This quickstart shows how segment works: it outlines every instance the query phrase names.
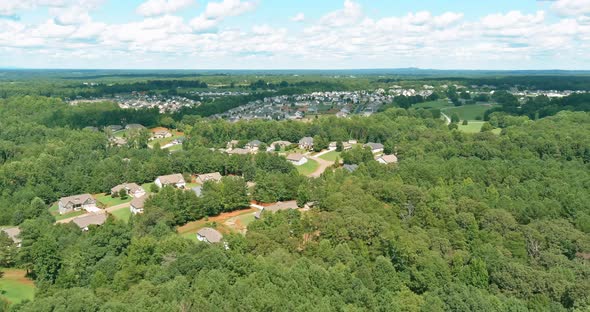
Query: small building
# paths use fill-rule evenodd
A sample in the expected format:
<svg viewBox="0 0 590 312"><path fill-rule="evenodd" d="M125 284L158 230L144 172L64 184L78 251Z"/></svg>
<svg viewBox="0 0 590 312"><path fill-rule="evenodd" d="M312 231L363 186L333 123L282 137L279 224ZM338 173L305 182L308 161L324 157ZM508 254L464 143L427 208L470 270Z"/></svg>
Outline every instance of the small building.
<svg viewBox="0 0 590 312"><path fill-rule="evenodd" d="M110 144L114 146L123 146L127 144L127 140L125 138L119 137L111 137L109 140Z"/></svg>
<svg viewBox="0 0 590 312"><path fill-rule="evenodd" d="M200 184L203 184L208 181L217 182L221 181L222 177L222 175L218 172L212 172L214 173L210 173L197 175L196 182Z"/></svg>
<svg viewBox="0 0 590 312"><path fill-rule="evenodd" d="M285 148L291 145L292 143L288 141L275 141L274 143L273 141L267 150L270 151L274 151L278 145L279 148Z"/></svg>
<svg viewBox="0 0 590 312"><path fill-rule="evenodd" d="M146 194L146 192L142 187L135 183L123 183L111 188L111 194L119 194L120 191L124 189L127 194L128 195L137 198L142 196Z"/></svg>
<svg viewBox="0 0 590 312"><path fill-rule="evenodd" d="M343 142L342 145L343 147L343 151L350 150L352 149L353 146L354 145L348 142Z"/></svg>
<svg viewBox="0 0 590 312"><path fill-rule="evenodd" d="M374 143L370 142L366 144L362 147L368 148L366 147L370 148L372 153L378 153L383 152L384 148L383 144L379 143Z"/></svg>
<svg viewBox="0 0 590 312"><path fill-rule="evenodd" d="M133 199L130 203L130 210L132 214L139 214L144 212L144 208L145 202L149 197L149 195L145 194L141 196Z"/></svg>
<svg viewBox="0 0 590 312"><path fill-rule="evenodd" d="M295 154L290 154L287 156L287 160L297 166L300 166L306 163L307 163L308 159L303 155L298 153L293 153Z"/></svg>
<svg viewBox="0 0 590 312"><path fill-rule="evenodd" d="M298 209L297 203L294 199L293 201L278 202L272 205L268 206L264 208L264 211L276 212L282 210Z"/></svg>
<svg viewBox="0 0 590 312"><path fill-rule="evenodd" d="M17 247L21 247L22 240L20 237L20 233L21 231L19 227L11 227L13 228L8 228L2 229L2 232L6 233L7 236L15 243Z"/></svg>
<svg viewBox="0 0 590 312"><path fill-rule="evenodd" d="M332 151L337 149L337 142L330 142L328 148L328 149Z"/></svg>
<svg viewBox="0 0 590 312"><path fill-rule="evenodd" d="M249 142L245 145L245 148L251 151L258 151L260 146L262 143L262 142L258 140L254 140Z"/></svg>
<svg viewBox="0 0 590 312"><path fill-rule="evenodd" d="M343 164L343 169L348 171L348 172L352 173L358 169L358 165L356 164L345 164L344 166Z"/></svg>
<svg viewBox="0 0 590 312"><path fill-rule="evenodd" d="M312 137L303 137L299 142L299 148L306 150L310 150L313 149L314 143L314 141Z"/></svg>
<svg viewBox="0 0 590 312"><path fill-rule="evenodd" d="M98 213L100 214L92 214L84 216L79 217L72 220L82 231L88 231L89 227L92 225L100 225L104 224L107 218L107 215L103 213Z"/></svg>
<svg viewBox="0 0 590 312"><path fill-rule="evenodd" d="M349 144L354 145L354 144L358 144L358 142L359 141L352 139L348 141Z"/></svg>
<svg viewBox="0 0 590 312"><path fill-rule="evenodd" d="M219 243L223 240L223 235L218 231L212 228L206 227L199 230L196 235L198 240L203 242L210 243Z"/></svg>
<svg viewBox="0 0 590 312"><path fill-rule="evenodd" d="M89 211L95 211L99 208L96 207L96 200L89 194L81 194L67 197L63 197L59 200L58 205L58 210L60 214L68 213L74 211L78 211L83 209Z"/></svg>
<svg viewBox="0 0 590 312"><path fill-rule="evenodd" d="M226 148L227 150L231 150L235 148L239 143L239 141L237 140L232 140L228 142L227 141Z"/></svg>
<svg viewBox="0 0 590 312"><path fill-rule="evenodd" d="M398 161L398 159L396 155L392 154L390 155L382 155L376 158L377 161L382 164L388 164L397 163Z"/></svg>
<svg viewBox="0 0 590 312"><path fill-rule="evenodd" d="M182 174L170 174L172 175L158 176L154 182L159 188L161 188L165 186L172 186L178 188L183 188L187 185Z"/></svg>
<svg viewBox="0 0 590 312"><path fill-rule="evenodd" d="M246 155L251 153L251 150L246 149L242 148L234 148L230 150L225 151L230 155Z"/></svg>
<svg viewBox="0 0 590 312"><path fill-rule="evenodd" d="M173 136L172 133L166 130L159 130L152 133L152 139L155 139L168 138Z"/></svg>

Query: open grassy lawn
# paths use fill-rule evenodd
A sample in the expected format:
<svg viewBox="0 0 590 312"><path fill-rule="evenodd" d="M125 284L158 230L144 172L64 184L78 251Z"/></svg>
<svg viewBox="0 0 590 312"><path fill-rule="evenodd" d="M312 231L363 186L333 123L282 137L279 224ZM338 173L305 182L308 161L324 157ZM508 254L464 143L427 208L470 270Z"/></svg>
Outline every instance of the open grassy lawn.
<svg viewBox="0 0 590 312"><path fill-rule="evenodd" d="M470 121L469 120L468 125L463 125L460 123L459 122L458 128L460 131L468 133L476 133L480 132L481 128L484 123L483 121Z"/></svg>
<svg viewBox="0 0 590 312"><path fill-rule="evenodd" d="M123 207L125 208L118 209L111 212L111 213L115 218L115 219L123 221L126 223L128 222L131 216L131 212L129 208L127 207Z"/></svg>
<svg viewBox="0 0 590 312"><path fill-rule="evenodd" d="M301 175L308 175L312 173L317 169L319 165L316 161L312 159L308 159L308 161L304 164L300 166L296 166L296 167L298 171Z"/></svg>
<svg viewBox="0 0 590 312"><path fill-rule="evenodd" d="M61 215L60 214L54 215L54 216L56 220L57 221L61 220L78 216L88 213L87 212L86 210L78 210L80 211L75 211Z"/></svg>
<svg viewBox="0 0 590 312"><path fill-rule="evenodd" d="M153 185L155 184L152 182L148 182L150 183L145 183L140 186L147 192L151 192L152 186Z"/></svg>
<svg viewBox="0 0 590 312"><path fill-rule="evenodd" d="M129 196L124 200L119 197L112 198L110 195L106 194L100 194L95 197L99 202L103 204L105 208L106 208L126 203L129 203L133 198Z"/></svg>
<svg viewBox="0 0 590 312"><path fill-rule="evenodd" d="M57 203L53 205L49 208L49 212L53 215L54 215L58 214L58 210L59 208Z"/></svg>
<svg viewBox="0 0 590 312"><path fill-rule="evenodd" d="M424 102L411 106L414 108L436 108L441 109L447 107L451 107L454 105L451 103L446 99L440 99L440 100Z"/></svg>
<svg viewBox="0 0 590 312"><path fill-rule="evenodd" d="M477 120L477 117L483 119L484 113L489 109L493 108L495 106L492 104L476 104L472 105L464 105L462 106L445 108L442 112L446 113L450 118L453 113L457 113L461 120Z"/></svg>
<svg viewBox="0 0 590 312"><path fill-rule="evenodd" d="M0 297L4 298L12 304L18 303L22 301L27 299L32 300L34 296L35 288L33 282L29 279L25 277L26 270L14 269L0 269L0 271L4 272L4 276L0 280Z"/></svg>
<svg viewBox="0 0 590 312"><path fill-rule="evenodd" d="M320 158L328 161L332 161L332 162L336 160L336 158L339 158L341 153L340 152L332 151L331 151L319 157Z"/></svg>
<svg viewBox="0 0 590 312"><path fill-rule="evenodd" d="M182 150L182 144L179 144L172 146L166 149L167 150L170 152L176 152Z"/></svg>
<svg viewBox="0 0 590 312"><path fill-rule="evenodd" d="M119 137L119 138L123 137L127 134L128 130L119 130L121 131L117 131L113 133L114 138L115 137Z"/></svg>

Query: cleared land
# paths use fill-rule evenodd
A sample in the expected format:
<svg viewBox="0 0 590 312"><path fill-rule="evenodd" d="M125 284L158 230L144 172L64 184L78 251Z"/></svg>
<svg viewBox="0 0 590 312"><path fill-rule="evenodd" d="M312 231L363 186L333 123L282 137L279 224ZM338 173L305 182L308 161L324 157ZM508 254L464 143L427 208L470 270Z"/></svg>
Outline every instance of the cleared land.
<svg viewBox="0 0 590 312"><path fill-rule="evenodd" d="M96 200L103 204L105 208L106 208L126 203L128 203L133 199L132 196L129 196L125 199L124 200L119 197L114 198L107 194L102 193L104 194L99 194L95 196Z"/></svg>
<svg viewBox="0 0 590 312"><path fill-rule="evenodd" d="M316 170L319 166L319 163L316 161L312 159L308 159L308 161L304 164L300 166L296 166L297 169L300 174L304 175L308 175L316 171Z"/></svg>
<svg viewBox="0 0 590 312"><path fill-rule="evenodd" d="M35 292L35 287L33 281L25 277L26 271L18 269L0 269L5 274L0 280L0 297L1 297L7 300L12 304L18 303L24 300L32 300Z"/></svg>
<svg viewBox="0 0 590 312"><path fill-rule="evenodd" d="M461 106L444 108L443 110L450 118L453 113L457 113L461 120L472 120L483 119L484 113L495 106L495 104L476 104L472 105L465 105Z"/></svg>
<svg viewBox="0 0 590 312"><path fill-rule="evenodd" d="M254 214L259 210L255 208L247 208L249 209L240 210L221 214L217 216L209 217L188 223L178 228L177 231L181 236L196 240L196 232L203 227L213 227L223 234L236 233L245 233L248 224L254 221Z"/></svg>
<svg viewBox="0 0 590 312"><path fill-rule="evenodd" d="M123 221L126 223L128 222L131 216L131 212L129 208L128 207L124 207L113 211L111 213L115 218L115 219Z"/></svg>
<svg viewBox="0 0 590 312"><path fill-rule="evenodd" d="M449 103L449 101L445 99L441 99L441 100L425 102L416 104L417 105L413 105L414 108L436 108L440 109L448 107L453 107L453 103Z"/></svg>
<svg viewBox="0 0 590 312"><path fill-rule="evenodd" d="M318 157L324 160L329 161L335 162L336 158L339 158L341 153L340 152L332 151Z"/></svg>
<svg viewBox="0 0 590 312"><path fill-rule="evenodd" d="M470 121L469 120L468 125L462 125L460 122L458 128L461 131L468 133L475 133L480 132L481 128L484 123L483 121Z"/></svg>

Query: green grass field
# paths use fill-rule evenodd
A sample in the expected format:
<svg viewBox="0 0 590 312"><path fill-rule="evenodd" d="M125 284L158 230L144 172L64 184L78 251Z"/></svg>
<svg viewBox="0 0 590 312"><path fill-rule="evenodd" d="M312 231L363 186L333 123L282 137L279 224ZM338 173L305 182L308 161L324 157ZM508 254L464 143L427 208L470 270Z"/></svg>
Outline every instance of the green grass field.
<svg viewBox="0 0 590 312"><path fill-rule="evenodd" d="M477 104L473 105L466 105L455 107L451 107L443 109L443 112L450 117L453 113L457 113L461 120L477 120L478 117L482 119L484 115L485 111L494 107L494 105L488 104Z"/></svg>
<svg viewBox="0 0 590 312"><path fill-rule="evenodd" d="M127 207L123 207L125 208L118 209L114 211L111 212L111 213L115 218L115 219L123 221L126 223L128 222L131 216L131 212L129 208Z"/></svg>
<svg viewBox="0 0 590 312"><path fill-rule="evenodd" d="M152 182L148 182L150 183L145 183L140 186L147 192L151 192L151 188L154 183Z"/></svg>
<svg viewBox="0 0 590 312"><path fill-rule="evenodd" d="M440 100L432 101L420 103L417 104L412 106L414 108L436 108L440 109L448 107L453 107L453 104L448 101L447 99L442 99Z"/></svg>
<svg viewBox="0 0 590 312"><path fill-rule="evenodd" d="M325 154L319 157L320 158L324 160L331 161L333 161L332 162L336 160L336 158L339 158L341 153L340 152L332 151L330 152Z"/></svg>
<svg viewBox="0 0 590 312"><path fill-rule="evenodd" d="M34 296L35 291L35 287L32 281L25 277L25 271L16 269L0 269L4 273L4 277L0 278L0 297L4 298L12 304L18 303L24 300L32 300Z"/></svg>
<svg viewBox="0 0 590 312"><path fill-rule="evenodd" d="M481 128L484 123L483 121L470 121L469 120L468 125L463 125L460 123L459 122L458 128L460 131L468 133L476 133L480 132Z"/></svg>
<svg viewBox="0 0 590 312"><path fill-rule="evenodd" d="M297 169L300 174L304 175L308 175L314 172L319 166L319 165L316 161L312 159L308 159L308 161L304 164L300 166L296 166Z"/></svg>
<svg viewBox="0 0 590 312"><path fill-rule="evenodd" d="M126 203L129 203L133 198L130 196L126 197L128 198L124 200L118 197L113 198L109 195L107 194L104 194L96 196L96 199L106 207L110 207Z"/></svg>
<svg viewBox="0 0 590 312"><path fill-rule="evenodd" d="M78 216L85 214L86 212L85 210L75 211L61 215L59 214L58 209L59 209L57 204L53 204L49 209L50 214L51 214L55 217L56 221L57 221Z"/></svg>

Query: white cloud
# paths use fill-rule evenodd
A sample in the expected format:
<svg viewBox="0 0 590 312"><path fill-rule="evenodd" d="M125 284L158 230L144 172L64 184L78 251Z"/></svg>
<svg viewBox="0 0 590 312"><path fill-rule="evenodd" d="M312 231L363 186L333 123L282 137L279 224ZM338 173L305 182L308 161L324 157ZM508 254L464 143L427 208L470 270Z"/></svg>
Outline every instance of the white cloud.
<svg viewBox="0 0 590 312"><path fill-rule="evenodd" d="M565 16L578 16L588 14L590 14L590 0L558 0L552 5L552 9L556 11L559 14Z"/></svg>
<svg viewBox="0 0 590 312"><path fill-rule="evenodd" d="M304 13L300 12L301 13L298 13L290 19L291 21L296 22L303 22L305 20L305 16Z"/></svg>
<svg viewBox="0 0 590 312"><path fill-rule="evenodd" d="M243 14L252 11L257 7L258 3L251 1L229 0L224 0L221 2L209 2L206 7L204 15L211 19L222 19L226 17L242 15Z"/></svg>
<svg viewBox="0 0 590 312"><path fill-rule="evenodd" d="M511 11L505 14L493 14L485 16L482 20L482 24L486 27L492 29L499 29L513 27L519 27L525 25L538 24L544 21L545 15L543 11L538 11L534 14L523 14L519 11Z"/></svg>
<svg viewBox="0 0 590 312"><path fill-rule="evenodd" d="M329 13L325 15L320 19L320 23L326 25L336 27L344 26L350 24L357 22L362 18L363 14L360 4L350 0L344 0L344 6L342 9Z"/></svg>
<svg viewBox="0 0 590 312"><path fill-rule="evenodd" d="M137 9L136 12L141 15L146 16L154 16L174 13L180 10L191 6L195 4L193 0L148 0L140 5Z"/></svg>

